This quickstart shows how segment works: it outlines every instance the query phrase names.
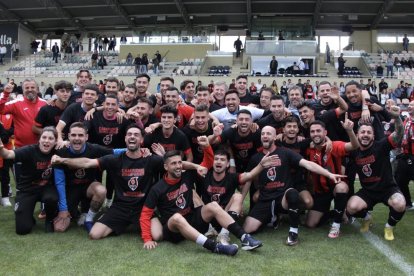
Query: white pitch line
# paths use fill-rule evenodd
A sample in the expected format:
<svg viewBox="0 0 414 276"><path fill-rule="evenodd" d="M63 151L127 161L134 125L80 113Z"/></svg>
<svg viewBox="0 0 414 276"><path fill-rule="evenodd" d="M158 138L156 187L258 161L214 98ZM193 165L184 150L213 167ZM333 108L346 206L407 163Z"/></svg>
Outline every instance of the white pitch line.
<svg viewBox="0 0 414 276"><path fill-rule="evenodd" d="M391 263L392 263L399 269L407 275L414 275L414 266L409 263L406 262L403 256L402 256L396 252L379 238L378 236L369 231L369 232L365 233L361 233L369 243L373 246L381 253L389 259ZM352 224L355 228L359 229L360 227L360 223L356 221Z"/></svg>

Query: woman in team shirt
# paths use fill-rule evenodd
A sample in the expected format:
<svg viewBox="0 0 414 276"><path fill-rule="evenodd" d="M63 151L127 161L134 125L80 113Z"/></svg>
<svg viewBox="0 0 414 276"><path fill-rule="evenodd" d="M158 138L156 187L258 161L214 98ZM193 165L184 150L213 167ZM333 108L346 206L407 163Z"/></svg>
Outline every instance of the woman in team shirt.
<svg viewBox="0 0 414 276"><path fill-rule="evenodd" d="M46 232L53 232L53 220L57 212L58 195L53 181L53 173L51 165L51 158L54 153L57 140L57 130L53 127L44 127L41 133L38 144L29 145L13 150L5 149L3 144L0 140L0 156L5 159L13 159L17 162L22 162L22 172L20 180L16 185L15 215L16 229L16 234L23 235L30 233L35 223L33 216L36 203L39 201L45 204L46 217L45 228Z"/></svg>

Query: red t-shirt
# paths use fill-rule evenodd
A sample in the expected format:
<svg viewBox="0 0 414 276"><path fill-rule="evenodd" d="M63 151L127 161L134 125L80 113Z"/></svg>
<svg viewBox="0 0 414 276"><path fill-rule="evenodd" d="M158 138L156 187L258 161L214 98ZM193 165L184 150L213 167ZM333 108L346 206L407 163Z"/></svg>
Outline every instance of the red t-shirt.
<svg viewBox="0 0 414 276"><path fill-rule="evenodd" d="M41 107L45 106L47 104L45 100L37 98L35 102L32 102L25 98L8 102L9 93L8 95L6 92L0 100L0 114L9 114L13 115L14 123L14 128L15 144L16 148L18 148L27 145L36 144L38 141L38 136L32 132L32 127L34 124L34 120Z"/></svg>

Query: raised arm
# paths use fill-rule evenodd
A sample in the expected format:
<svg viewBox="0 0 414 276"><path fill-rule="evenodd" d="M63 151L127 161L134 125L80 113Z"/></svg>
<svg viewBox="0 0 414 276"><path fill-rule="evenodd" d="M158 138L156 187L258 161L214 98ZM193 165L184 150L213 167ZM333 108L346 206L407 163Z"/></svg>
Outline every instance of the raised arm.
<svg viewBox="0 0 414 276"><path fill-rule="evenodd" d="M86 169L91 168L97 168L99 165L97 159L81 158L63 158L57 155L54 155L51 160L52 165L65 165L71 168L82 168Z"/></svg>
<svg viewBox="0 0 414 276"><path fill-rule="evenodd" d="M331 173L327 170L323 168L319 165L313 162L309 161L305 159L301 159L299 163L300 166L303 167L308 170L326 177L330 179L335 183L339 183L341 180L341 179L346 177L345 175L333 174Z"/></svg>
<svg viewBox="0 0 414 276"><path fill-rule="evenodd" d="M4 147L3 143L0 139L0 157L4 158L5 159L15 159L15 152L13 150L9 150L5 148Z"/></svg>
<svg viewBox="0 0 414 276"><path fill-rule="evenodd" d="M342 126L345 130L350 140L350 142L346 143L345 146L345 150L348 152L356 149L359 148L359 143L357 138L353 130L354 123L350 120L348 118L348 113L345 113L345 121L341 121Z"/></svg>
<svg viewBox="0 0 414 276"><path fill-rule="evenodd" d="M390 135L394 145L397 145L401 143L404 133L404 129L400 116L400 108L397 106L392 106L389 112L390 116L394 119L394 123L395 129L393 133L391 134Z"/></svg>

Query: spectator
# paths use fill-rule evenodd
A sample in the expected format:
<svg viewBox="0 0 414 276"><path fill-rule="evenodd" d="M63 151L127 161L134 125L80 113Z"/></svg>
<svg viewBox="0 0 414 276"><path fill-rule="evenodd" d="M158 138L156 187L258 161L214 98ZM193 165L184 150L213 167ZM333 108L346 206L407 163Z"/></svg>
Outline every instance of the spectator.
<svg viewBox="0 0 414 276"><path fill-rule="evenodd" d="M274 94L279 94L279 90L277 85L276 80L273 80L273 81L270 88L272 89Z"/></svg>
<svg viewBox="0 0 414 276"><path fill-rule="evenodd" d="M330 63L330 48L328 42L326 42L326 63Z"/></svg>
<svg viewBox="0 0 414 276"><path fill-rule="evenodd" d="M275 56L273 56L269 66L270 71L270 75L274 75L273 76L277 74L278 65L278 61L276 60Z"/></svg>
<svg viewBox="0 0 414 276"><path fill-rule="evenodd" d="M343 57L343 53L341 53L339 58L338 59L338 73L341 77L343 75L344 71L344 69L346 61Z"/></svg>
<svg viewBox="0 0 414 276"><path fill-rule="evenodd" d="M256 87L254 82L251 82L251 87L250 85L249 90L250 94L255 95L257 94L257 89L258 91L257 87Z"/></svg>
<svg viewBox="0 0 414 276"><path fill-rule="evenodd" d="M20 46L16 40L12 45L11 48L11 50L13 54L13 58L15 58L17 62L18 58L20 49Z"/></svg>
<svg viewBox="0 0 414 276"><path fill-rule="evenodd" d="M376 68L376 74L378 77L382 77L383 75L384 68L383 68L381 64L378 64ZM392 76L392 71L391 74Z"/></svg>
<svg viewBox="0 0 414 276"><path fill-rule="evenodd" d="M133 61L133 57L131 53L129 52L126 58L126 62L128 65L132 65Z"/></svg>
<svg viewBox="0 0 414 276"><path fill-rule="evenodd" d="M95 50L91 57L91 65L93 69L98 69L98 52L96 51Z"/></svg>
<svg viewBox="0 0 414 276"><path fill-rule="evenodd" d="M158 75L159 73L159 64L160 62L158 58L157 54L154 54L154 58L152 59L153 67L153 71L155 75Z"/></svg>
<svg viewBox="0 0 414 276"><path fill-rule="evenodd" d="M138 54L135 59L134 61L135 69L135 73L136 75L140 74L140 67L142 63L142 58L141 60L140 54Z"/></svg>
<svg viewBox="0 0 414 276"><path fill-rule="evenodd" d="M240 37L238 37L236 41L234 43L234 47L236 50L236 58L240 57L241 49L242 49L242 45L243 45L240 39Z"/></svg>
<svg viewBox="0 0 414 276"><path fill-rule="evenodd" d="M98 66L101 67L102 71L104 68L104 66L107 66L107 62L104 56L105 55L101 55L98 62Z"/></svg>
<svg viewBox="0 0 414 276"><path fill-rule="evenodd" d="M53 55L52 60L56 61L54 62L57 63L58 63L58 56L60 51L59 49L59 45L58 47L57 42L55 42L55 44L52 48L52 53Z"/></svg>
<svg viewBox="0 0 414 276"><path fill-rule="evenodd" d="M127 43L127 39L125 35L123 34L120 39L120 43L123 45L125 45Z"/></svg>
<svg viewBox="0 0 414 276"><path fill-rule="evenodd" d="M384 77L382 77L378 87L379 87L379 92L382 93L388 89L388 83L386 82L385 81Z"/></svg>
<svg viewBox="0 0 414 276"><path fill-rule="evenodd" d="M404 33L403 44L403 50L408 51L409 44L409 40L406 33L405 35Z"/></svg>

